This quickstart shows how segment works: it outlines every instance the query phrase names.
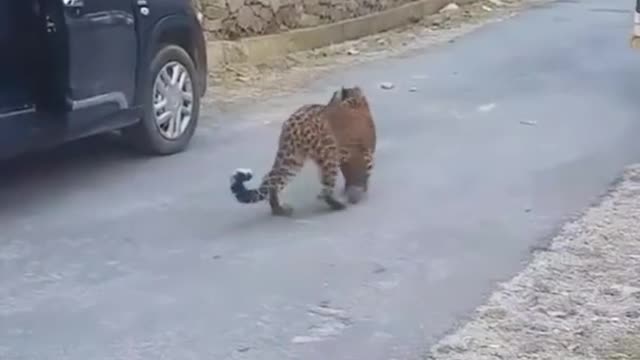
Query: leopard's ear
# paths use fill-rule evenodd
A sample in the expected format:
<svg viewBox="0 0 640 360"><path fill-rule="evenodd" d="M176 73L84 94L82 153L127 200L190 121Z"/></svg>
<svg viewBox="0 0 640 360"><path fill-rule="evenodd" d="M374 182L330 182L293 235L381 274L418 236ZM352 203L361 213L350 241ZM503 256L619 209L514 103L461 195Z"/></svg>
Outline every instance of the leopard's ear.
<svg viewBox="0 0 640 360"><path fill-rule="evenodd" d="M334 92L329 102L329 104L334 104L339 103L342 101L342 97L341 90L338 90Z"/></svg>
<svg viewBox="0 0 640 360"><path fill-rule="evenodd" d="M356 85L348 89L349 95L349 97L355 98L359 98L364 96L361 87Z"/></svg>

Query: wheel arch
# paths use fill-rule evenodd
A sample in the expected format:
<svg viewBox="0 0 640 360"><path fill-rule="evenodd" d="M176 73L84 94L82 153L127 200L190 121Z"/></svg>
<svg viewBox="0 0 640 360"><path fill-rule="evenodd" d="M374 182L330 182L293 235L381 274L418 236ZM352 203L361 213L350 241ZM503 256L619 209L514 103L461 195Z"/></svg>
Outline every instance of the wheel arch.
<svg viewBox="0 0 640 360"><path fill-rule="evenodd" d="M164 45L175 45L184 49L193 61L198 75L196 82L199 95L202 96L206 93L207 85L207 65L206 50L204 41L204 37L198 24L193 24L189 17L179 14L164 16L156 22L151 29L146 44L141 50L142 57L140 63L142 71L138 72L137 80L136 103L141 103L144 99L144 95L145 83L150 80L148 77L150 75L147 70L156 55Z"/></svg>

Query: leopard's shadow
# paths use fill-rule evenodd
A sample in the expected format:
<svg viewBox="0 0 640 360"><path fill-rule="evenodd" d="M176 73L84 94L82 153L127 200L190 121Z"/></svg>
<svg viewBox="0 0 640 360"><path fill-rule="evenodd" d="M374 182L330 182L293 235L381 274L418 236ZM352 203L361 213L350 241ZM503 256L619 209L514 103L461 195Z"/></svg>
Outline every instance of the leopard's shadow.
<svg viewBox="0 0 640 360"><path fill-rule="evenodd" d="M258 230L267 233L271 230L281 229L282 227L311 222L324 222L329 220L334 216L342 216L356 209L360 204L350 204L345 197L339 194L338 198L345 203L346 208L342 210L333 210L323 201L313 197L295 198L287 197L283 200L294 208L291 216L278 216L272 215L268 203L263 203L255 204L248 207L245 205L237 207L233 212L237 219L224 231L235 232L239 230L246 232L252 232ZM367 200L363 199L361 203Z"/></svg>

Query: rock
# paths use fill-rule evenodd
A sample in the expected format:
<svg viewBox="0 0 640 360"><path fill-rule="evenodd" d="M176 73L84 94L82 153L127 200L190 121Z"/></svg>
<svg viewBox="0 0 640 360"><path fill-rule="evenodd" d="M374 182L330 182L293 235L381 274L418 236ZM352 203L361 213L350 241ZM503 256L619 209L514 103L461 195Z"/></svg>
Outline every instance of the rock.
<svg viewBox="0 0 640 360"><path fill-rule="evenodd" d="M308 311L313 314L320 316L328 317L332 317L338 319L350 320L349 318L344 310L328 307L330 306L314 306L316 307L311 307Z"/></svg>
<svg viewBox="0 0 640 360"><path fill-rule="evenodd" d="M605 290L605 294L614 296L629 297L636 297L634 294L640 291L639 287L625 285L623 284L614 284L609 287L609 288Z"/></svg>
<svg viewBox="0 0 640 360"><path fill-rule="evenodd" d="M625 313L625 315L626 317L632 319L636 319L640 318L640 311L636 310L630 310Z"/></svg>
<svg viewBox="0 0 640 360"><path fill-rule="evenodd" d="M287 5L287 6L282 5L279 9L276 14L276 22L281 25L281 30L284 26L288 29L294 28L297 26L302 13L296 6L291 6Z"/></svg>
<svg viewBox="0 0 640 360"><path fill-rule="evenodd" d="M244 6L244 0L226 0L227 7L228 7L230 12L234 13Z"/></svg>
<svg viewBox="0 0 640 360"><path fill-rule="evenodd" d="M481 315L483 319L484 318L495 320L502 319L506 317L508 313L505 309L499 308L491 308L493 309L488 309Z"/></svg>
<svg viewBox="0 0 640 360"><path fill-rule="evenodd" d="M299 23L301 27L311 27L319 25L321 22L321 20L319 16L307 14L308 13L302 13L300 18Z"/></svg>
<svg viewBox="0 0 640 360"><path fill-rule="evenodd" d="M488 112L492 110L496 107L496 104L494 103L491 103L487 104L481 105L477 107L477 111L482 112Z"/></svg>
<svg viewBox="0 0 640 360"><path fill-rule="evenodd" d="M255 29L256 25L259 21L258 17L255 14L250 7L246 6L242 6L238 11L237 20L238 26L244 29Z"/></svg>
<svg viewBox="0 0 640 360"><path fill-rule="evenodd" d="M392 83L388 82L382 82L384 83L380 83L380 88L387 90L395 88L394 87L394 85Z"/></svg>
<svg viewBox="0 0 640 360"><path fill-rule="evenodd" d="M417 87L410 87L409 90L409 92L416 92L418 91Z"/></svg>
<svg viewBox="0 0 640 360"><path fill-rule="evenodd" d="M436 351L441 354L458 353L463 353L467 351L466 347L460 344L456 344L452 345L448 344L444 344L446 345L439 346Z"/></svg>
<svg viewBox="0 0 640 360"><path fill-rule="evenodd" d="M211 20L207 22L206 26L207 30L211 32L215 32L219 31L223 29L223 23L222 19L214 19L216 20Z"/></svg>
<svg viewBox="0 0 640 360"><path fill-rule="evenodd" d="M447 5L440 10L440 13L445 13L457 11L461 8L456 4L456 3L452 2Z"/></svg>
<svg viewBox="0 0 640 360"><path fill-rule="evenodd" d="M308 14L320 17L327 17L328 15L327 7L325 5L321 5L317 0L311 0L306 2L305 3L304 12Z"/></svg>
<svg viewBox="0 0 640 360"><path fill-rule="evenodd" d="M535 332L540 333L546 333L550 331L549 327L547 325L535 323L527 326L528 329Z"/></svg>
<svg viewBox="0 0 640 360"><path fill-rule="evenodd" d="M356 49L355 49L352 48L347 51L348 56L349 55L358 55L359 53L360 52Z"/></svg>
<svg viewBox="0 0 640 360"><path fill-rule="evenodd" d="M524 125L533 126L537 125L537 122L535 121L522 120L521 119L520 124Z"/></svg>
<svg viewBox="0 0 640 360"><path fill-rule="evenodd" d="M563 319L568 317L568 314L566 312L560 311L549 311L548 314L549 316L557 318Z"/></svg>
<svg viewBox="0 0 640 360"><path fill-rule="evenodd" d="M543 345L537 342L526 342L520 346L519 351L524 354L531 354L540 353L544 352L544 348L545 349Z"/></svg>
<svg viewBox="0 0 640 360"><path fill-rule="evenodd" d="M378 274L386 272L388 270L385 267L379 264L376 264L373 270L374 275L375 274Z"/></svg>
<svg viewBox="0 0 640 360"><path fill-rule="evenodd" d="M602 294L609 296L617 297L621 295L622 293L622 292L618 287L612 286L611 287L603 289L602 292Z"/></svg>
<svg viewBox="0 0 640 360"><path fill-rule="evenodd" d="M571 344L567 346L567 348L568 350L574 353L578 351L580 347L580 345L578 344Z"/></svg>
<svg viewBox="0 0 640 360"><path fill-rule="evenodd" d="M281 4L280 0L270 0L269 2L272 10L273 10L274 13L277 12L281 5Z"/></svg>
<svg viewBox="0 0 640 360"><path fill-rule="evenodd" d="M322 341L322 339L318 337L308 336L296 336L291 339L292 344L302 344Z"/></svg>
<svg viewBox="0 0 640 360"><path fill-rule="evenodd" d="M334 22L343 20L347 17L340 8L336 7L330 7L328 13L329 11L329 17L333 23Z"/></svg>
<svg viewBox="0 0 640 360"><path fill-rule="evenodd" d="M273 10L273 12L277 12L281 4L280 5L280 0L254 0L254 2L251 2L251 4L258 3L263 5L264 6Z"/></svg>
<svg viewBox="0 0 640 360"><path fill-rule="evenodd" d="M567 319L567 318L575 316L577 314L576 310L572 309L568 311L548 311L547 314L551 317L557 318L560 319Z"/></svg>
<svg viewBox="0 0 640 360"><path fill-rule="evenodd" d="M216 20L221 19L227 16L228 12L226 7L224 3L219 5L217 5L219 4L206 6L203 10L203 14L205 18L211 21L212 20Z"/></svg>
<svg viewBox="0 0 640 360"><path fill-rule="evenodd" d="M616 353L608 356L608 359L613 360L619 360L630 359L630 356L626 354L622 353Z"/></svg>
<svg viewBox="0 0 640 360"><path fill-rule="evenodd" d="M268 7L257 5L251 5L251 9L256 16L260 19L258 23L254 25L255 28L261 30L273 19L274 13L272 12L270 7Z"/></svg>
<svg viewBox="0 0 640 360"><path fill-rule="evenodd" d="M489 0L489 2L493 4L493 5L498 7L503 6L505 6L505 3L503 1L499 0Z"/></svg>
<svg viewBox="0 0 640 360"><path fill-rule="evenodd" d="M484 5L483 4L482 9L483 9L488 12L490 12L494 10L491 7Z"/></svg>
<svg viewBox="0 0 640 360"><path fill-rule="evenodd" d="M609 313L606 309L594 308L593 311L594 315L598 317L609 317Z"/></svg>

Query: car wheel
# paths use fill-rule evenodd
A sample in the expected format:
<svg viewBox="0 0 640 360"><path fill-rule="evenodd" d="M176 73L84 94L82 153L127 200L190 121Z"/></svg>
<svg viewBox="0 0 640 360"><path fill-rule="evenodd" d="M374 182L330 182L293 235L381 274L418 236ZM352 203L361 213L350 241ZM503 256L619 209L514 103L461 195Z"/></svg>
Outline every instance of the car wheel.
<svg viewBox="0 0 640 360"><path fill-rule="evenodd" d="M173 45L166 45L159 50L151 62L149 69L150 73L142 92L143 96L144 117L136 124L122 131L132 145L147 153L155 155L169 155L183 151L188 145L196 129L199 117L200 103L199 91L197 87L195 66L188 53L180 47Z"/></svg>

